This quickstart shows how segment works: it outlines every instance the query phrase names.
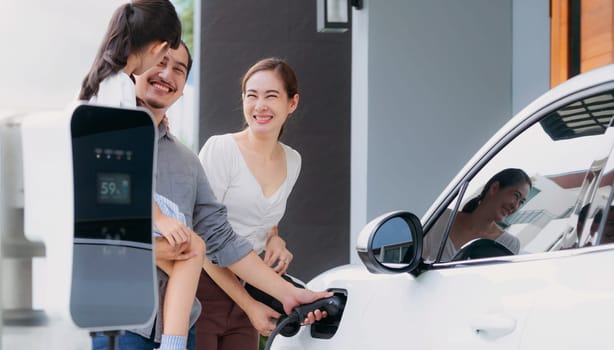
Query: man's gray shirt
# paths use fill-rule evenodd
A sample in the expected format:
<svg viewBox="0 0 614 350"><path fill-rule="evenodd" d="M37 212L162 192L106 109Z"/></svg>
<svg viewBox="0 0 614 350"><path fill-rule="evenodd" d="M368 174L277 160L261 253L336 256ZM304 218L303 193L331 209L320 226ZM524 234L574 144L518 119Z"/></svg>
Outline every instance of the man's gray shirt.
<svg viewBox="0 0 614 350"><path fill-rule="evenodd" d="M251 244L235 234L227 220L226 207L217 201L206 178L203 168L196 154L184 145L166 130L163 122L158 127L158 138L157 159L155 179L156 192L176 203L186 219L186 224L205 240L207 258L219 265L225 267L236 262L248 254L252 249ZM155 341L160 342L162 326L162 317L161 313L168 277L165 273L158 269L159 299L159 304L155 320L151 321L145 328L129 330L146 338L150 338L155 323ZM200 303L195 299L190 318L190 325L193 325L200 313Z"/></svg>

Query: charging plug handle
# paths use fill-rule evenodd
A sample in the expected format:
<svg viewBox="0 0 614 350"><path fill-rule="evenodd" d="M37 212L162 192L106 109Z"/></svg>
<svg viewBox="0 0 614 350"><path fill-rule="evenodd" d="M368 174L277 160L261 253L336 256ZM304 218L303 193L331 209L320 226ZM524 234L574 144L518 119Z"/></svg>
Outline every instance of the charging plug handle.
<svg viewBox="0 0 614 350"><path fill-rule="evenodd" d="M333 317L337 315L342 307L342 302L339 296L333 296L332 297L324 298L308 304L305 304L295 307L292 313L295 314L299 321L300 322L304 320L307 317L308 313L318 309L322 311L326 311L329 317Z"/></svg>

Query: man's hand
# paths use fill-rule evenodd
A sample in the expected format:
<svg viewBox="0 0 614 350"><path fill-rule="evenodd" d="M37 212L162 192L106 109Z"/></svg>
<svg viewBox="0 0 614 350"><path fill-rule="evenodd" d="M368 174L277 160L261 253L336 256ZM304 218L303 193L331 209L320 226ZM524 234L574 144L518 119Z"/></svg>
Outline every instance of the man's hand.
<svg viewBox="0 0 614 350"><path fill-rule="evenodd" d="M287 314L291 313L293 308L299 305L311 303L319 299L333 296L333 292L315 292L308 289L305 289L293 287L289 295L284 296L284 300L282 300L284 310ZM304 325L308 325L327 317L327 312L325 311L315 310L308 313L307 318L303 322Z"/></svg>
<svg viewBox="0 0 614 350"><path fill-rule="evenodd" d="M188 251L189 244L186 242L176 245L171 245L167 239L163 237L155 237L155 255L156 259L169 260L186 260L191 258L197 255L197 252Z"/></svg>

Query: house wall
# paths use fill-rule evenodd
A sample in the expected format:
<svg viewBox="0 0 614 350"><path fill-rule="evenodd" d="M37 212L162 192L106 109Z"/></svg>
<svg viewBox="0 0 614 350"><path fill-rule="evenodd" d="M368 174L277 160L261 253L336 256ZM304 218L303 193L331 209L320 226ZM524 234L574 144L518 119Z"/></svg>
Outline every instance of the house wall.
<svg viewBox="0 0 614 350"><path fill-rule="evenodd" d="M479 147L523 105L547 90L548 24L548 1L510 0L467 0L462 2L445 0L394 0L386 1L364 0L364 8L353 13L352 156L352 191L351 242L355 242L359 231L372 218L389 211L403 209L422 215L450 180ZM356 148L360 136L367 141ZM352 261L357 261L357 255L352 252Z"/></svg>

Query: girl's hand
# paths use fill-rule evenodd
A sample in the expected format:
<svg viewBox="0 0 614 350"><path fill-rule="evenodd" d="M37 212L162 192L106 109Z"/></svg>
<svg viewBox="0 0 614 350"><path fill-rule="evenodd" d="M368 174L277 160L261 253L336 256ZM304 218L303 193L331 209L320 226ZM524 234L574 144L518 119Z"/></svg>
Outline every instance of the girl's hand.
<svg viewBox="0 0 614 350"><path fill-rule="evenodd" d="M159 215L154 215L154 224L157 229L168 241L172 248L173 247L185 243L189 243L192 235L192 231L181 222L173 218L160 213Z"/></svg>

